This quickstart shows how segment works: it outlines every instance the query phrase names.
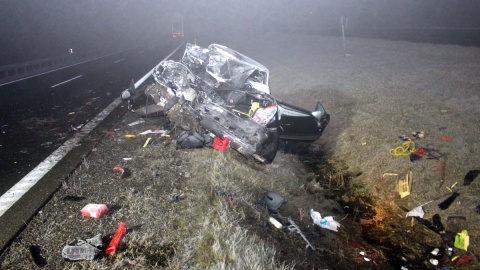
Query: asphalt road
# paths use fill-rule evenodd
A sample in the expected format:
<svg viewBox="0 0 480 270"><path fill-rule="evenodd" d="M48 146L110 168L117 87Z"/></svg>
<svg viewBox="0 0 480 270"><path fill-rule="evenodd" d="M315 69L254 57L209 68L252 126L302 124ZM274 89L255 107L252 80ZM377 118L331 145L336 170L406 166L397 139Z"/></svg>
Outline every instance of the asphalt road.
<svg viewBox="0 0 480 270"><path fill-rule="evenodd" d="M132 49L110 56L10 84L0 87L0 195L6 191L75 133L74 128L86 123L90 119L96 115L116 98L128 87L132 79L136 81L172 51L179 44L177 39L175 43L170 41L159 48L142 49Z"/></svg>
<svg viewBox="0 0 480 270"><path fill-rule="evenodd" d="M166 41L157 48L140 48L128 50L117 54L13 83L0 87L0 195L4 193L68 140L74 137L77 132L73 129L87 123L120 96L121 92L129 86L132 79L137 81L174 50L183 40L173 39ZM28 222L28 221L59 187L63 179L76 168L101 138L126 111L126 106L119 106L85 137L79 145L72 150L6 212L0 218L0 253ZM170 58L179 59L184 51L182 47Z"/></svg>

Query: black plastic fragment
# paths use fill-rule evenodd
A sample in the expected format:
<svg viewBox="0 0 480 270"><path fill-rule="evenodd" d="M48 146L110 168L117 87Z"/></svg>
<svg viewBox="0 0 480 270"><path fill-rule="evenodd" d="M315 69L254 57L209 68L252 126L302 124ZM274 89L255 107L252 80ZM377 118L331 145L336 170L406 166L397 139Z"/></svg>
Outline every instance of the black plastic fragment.
<svg viewBox="0 0 480 270"><path fill-rule="evenodd" d="M420 160L422 157L419 155L413 153L411 154L410 155L410 161L413 162Z"/></svg>
<svg viewBox="0 0 480 270"><path fill-rule="evenodd" d="M31 255L35 263L38 267L44 267L47 263L46 259L42 256L41 251L41 247L37 245L31 245L29 248Z"/></svg>
<svg viewBox="0 0 480 270"><path fill-rule="evenodd" d="M436 215L432 216L432 224L434 229L437 233L441 233L445 231L445 229L442 223L441 222L441 218L438 214L434 214Z"/></svg>
<svg viewBox="0 0 480 270"><path fill-rule="evenodd" d="M470 185L471 182L480 174L480 170L470 170L466 175L464 179L464 185Z"/></svg>
<svg viewBox="0 0 480 270"><path fill-rule="evenodd" d="M438 207L442 210L445 210L449 208L450 206L454 201L460 194L456 192L453 192L451 196L450 196L445 200L439 204L438 203Z"/></svg>
<svg viewBox="0 0 480 270"><path fill-rule="evenodd" d="M63 200L64 201L81 201L85 199L85 197L81 196L76 196L68 195L64 197Z"/></svg>

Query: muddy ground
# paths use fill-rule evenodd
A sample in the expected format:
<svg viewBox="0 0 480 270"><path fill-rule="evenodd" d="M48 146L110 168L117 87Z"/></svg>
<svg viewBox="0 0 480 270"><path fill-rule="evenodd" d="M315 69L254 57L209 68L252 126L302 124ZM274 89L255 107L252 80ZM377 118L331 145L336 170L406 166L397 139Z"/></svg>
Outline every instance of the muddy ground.
<svg viewBox="0 0 480 270"><path fill-rule="evenodd" d="M177 129L168 137L151 135L153 143L143 149L147 136L124 138L128 134L137 135L144 130L169 127L163 117L150 117L142 124L130 127L126 124L138 120L137 116L127 111L114 132L108 130L79 168L64 180L60 189L1 257L2 268L37 268L30 251L41 251L36 263L51 269L68 268L76 269L147 268L163 267L173 269L185 268L288 269L398 269L402 266L412 269L440 269L443 264L453 269L479 269L479 214L474 211L479 201L480 180L476 179L464 187L464 178L468 171L480 168L479 142L480 48L347 38L345 52L341 38L268 33L257 37L254 44L243 35L196 38L198 44L206 46L211 42L223 44L246 54L269 68L272 94L290 103L312 109L319 99L331 115L331 122L323 136L313 144L299 144L285 153L281 148L273 164L263 165L246 159L234 151L218 152L210 148L177 151L173 142ZM75 239L86 239L100 233L106 246L120 222L124 222L128 230L116 254L108 256L101 253L94 261L69 262L62 259L62 248ZM316 249L307 249L301 235L273 228L267 221L269 214L258 202L265 189L276 191L288 200L275 217L286 226L290 216ZM393 156L390 150L402 145L401 135L410 136L417 150L423 146L430 154L412 162L408 155ZM313 208L324 216L330 215L342 225L337 233L312 225L308 211ZM106 203L110 210L104 218L96 219L81 217L80 210L86 203ZM456 249L450 257L446 249L453 246L454 235L465 229L471 237L468 251ZM413 176L411 194L401 199L397 184L410 172ZM405 218L407 212L424 203L424 218ZM443 211L438 205L454 193L460 194ZM456 265L462 255L473 255L472 260L461 266ZM412 138L411 133L424 130L425 138ZM125 174L112 170L116 165L125 168ZM440 249L439 256L429 254L435 247ZM439 260L439 266L431 265L430 259Z"/></svg>

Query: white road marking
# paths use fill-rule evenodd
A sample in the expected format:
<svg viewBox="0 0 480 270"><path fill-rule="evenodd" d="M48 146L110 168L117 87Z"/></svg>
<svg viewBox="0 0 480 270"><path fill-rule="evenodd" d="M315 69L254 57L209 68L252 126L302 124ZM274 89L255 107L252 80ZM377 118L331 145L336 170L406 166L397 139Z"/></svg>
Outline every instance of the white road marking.
<svg viewBox="0 0 480 270"><path fill-rule="evenodd" d="M120 62L125 60L127 58L124 58L120 59L112 63L116 64Z"/></svg>
<svg viewBox="0 0 480 270"><path fill-rule="evenodd" d="M53 72L67 68L78 65L93 61L110 56L121 53L122 53L128 50L124 50L122 51L117 52L110 54L101 56L91 59L80 62L73 64L69 65L59 68L44 72L36 74L19 79L0 84L0 86L2 86L17 82L35 77Z"/></svg>
<svg viewBox="0 0 480 270"><path fill-rule="evenodd" d="M89 122L78 132L76 133L74 137L68 140L43 161L0 197L0 217L24 195L32 187L46 174L64 157L74 148L78 145L83 138L88 134L102 121L119 105L123 102L120 96L112 102L112 103ZM178 50L183 43L171 53L161 61L168 59L174 52ZM143 81L152 74L153 69L146 74L146 75L142 77Z"/></svg>
<svg viewBox="0 0 480 270"><path fill-rule="evenodd" d="M83 76L84 75L80 75L76 77L70 79L57 84L50 87L53 88L63 84L79 78Z"/></svg>
<svg viewBox="0 0 480 270"><path fill-rule="evenodd" d="M72 138L68 140L48 157L24 177L16 184L0 197L0 217L48 172L70 151L77 146L84 137L88 134L103 120L122 102L120 97L115 100L106 108L90 121Z"/></svg>

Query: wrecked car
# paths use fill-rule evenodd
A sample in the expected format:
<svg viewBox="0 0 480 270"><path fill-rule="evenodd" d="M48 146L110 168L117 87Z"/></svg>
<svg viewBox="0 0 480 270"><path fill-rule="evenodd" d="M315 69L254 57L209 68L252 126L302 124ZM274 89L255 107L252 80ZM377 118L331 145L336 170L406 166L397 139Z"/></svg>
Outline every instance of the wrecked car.
<svg viewBox="0 0 480 270"><path fill-rule="evenodd" d="M134 111L142 116L154 113L161 113L167 116L176 127L185 130L207 131L220 138L228 138L231 147L247 157L252 157L264 163L271 163L274 159L281 140L288 141L313 141L320 137L329 122L330 117L319 101L314 111L306 110L289 104L277 99L270 94L268 69L254 60L225 46L213 44L206 48L191 44L187 44L184 54L180 61L162 61L152 72L153 82L145 87L143 91L149 104ZM134 100L135 89L130 89L123 92L121 97L128 97Z"/></svg>

